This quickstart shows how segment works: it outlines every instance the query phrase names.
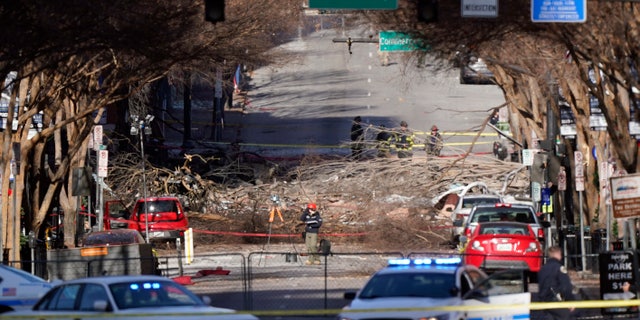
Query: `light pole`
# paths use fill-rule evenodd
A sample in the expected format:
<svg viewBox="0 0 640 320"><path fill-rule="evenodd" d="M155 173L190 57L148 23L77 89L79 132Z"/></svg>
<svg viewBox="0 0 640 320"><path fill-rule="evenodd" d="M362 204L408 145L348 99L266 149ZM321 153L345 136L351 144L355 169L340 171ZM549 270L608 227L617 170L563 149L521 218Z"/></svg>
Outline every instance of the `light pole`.
<svg viewBox="0 0 640 320"><path fill-rule="evenodd" d="M153 121L154 117L153 115L147 115L144 119L140 119L137 115L131 117L132 121L130 135L139 135L141 155L142 159L142 167L143 189L143 196L145 219L145 239L146 243L149 243L149 227L148 222L149 214L148 216L147 197L147 189L145 167L144 142L144 135L150 135L152 131L150 125L151 121Z"/></svg>

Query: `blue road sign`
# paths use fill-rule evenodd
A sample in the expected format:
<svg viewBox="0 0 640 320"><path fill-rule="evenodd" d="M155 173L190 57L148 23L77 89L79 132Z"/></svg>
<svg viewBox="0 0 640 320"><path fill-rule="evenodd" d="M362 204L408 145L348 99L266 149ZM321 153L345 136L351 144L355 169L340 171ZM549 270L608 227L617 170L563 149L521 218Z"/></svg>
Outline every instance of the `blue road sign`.
<svg viewBox="0 0 640 320"><path fill-rule="evenodd" d="M581 23L586 21L586 0L531 0L531 18L532 22L553 22L576 23Z"/></svg>

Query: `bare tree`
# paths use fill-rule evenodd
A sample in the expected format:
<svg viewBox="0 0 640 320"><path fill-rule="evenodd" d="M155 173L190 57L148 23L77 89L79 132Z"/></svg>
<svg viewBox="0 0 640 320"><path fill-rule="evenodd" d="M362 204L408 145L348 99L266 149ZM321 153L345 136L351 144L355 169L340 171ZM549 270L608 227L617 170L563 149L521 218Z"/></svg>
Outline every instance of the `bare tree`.
<svg viewBox="0 0 640 320"><path fill-rule="evenodd" d="M70 167L84 166L89 135L105 107L125 99L150 83L176 69L207 67L213 69L227 60L265 63L275 56L265 54L272 45L268 34L290 26L287 21L296 21L297 7L290 1L278 8L273 1L228 1L227 21L214 25L204 22L203 3L188 1L91 1L43 2L26 0L0 4L0 38L5 44L0 55L0 79L6 79L13 71L17 76L15 80L3 81L3 90L9 94L8 123L17 118L17 130L10 130L11 124L0 135L1 154L0 169L3 177L9 177L13 143L20 143L21 169L16 175L15 202L28 213L27 229L42 234L41 227L53 203L59 203L65 212L65 245L73 245L76 204L72 199ZM7 194L2 193L2 208L2 244L10 250L10 259L17 260L20 231L20 222ZM43 113L43 129L37 132L31 130L32 118ZM9 179L2 179L2 190L8 190ZM269 23L274 16L280 18L279 23Z"/></svg>

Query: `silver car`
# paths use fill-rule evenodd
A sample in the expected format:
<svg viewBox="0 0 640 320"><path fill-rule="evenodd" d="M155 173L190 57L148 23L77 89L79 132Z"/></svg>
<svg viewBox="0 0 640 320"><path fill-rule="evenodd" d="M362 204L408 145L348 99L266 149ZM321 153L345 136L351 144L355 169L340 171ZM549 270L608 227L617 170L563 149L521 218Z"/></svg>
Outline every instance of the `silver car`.
<svg viewBox="0 0 640 320"><path fill-rule="evenodd" d="M495 78L492 72L488 68L487 64L483 59L478 57L474 55L470 55L467 60L462 63L460 69L460 84L495 84Z"/></svg>
<svg viewBox="0 0 640 320"><path fill-rule="evenodd" d="M101 316L111 319L115 318L122 319L212 319L257 320L255 316L248 314L242 314L230 309L212 307L188 290L170 279L158 276L116 276L114 277L96 277L72 280L57 285L36 303L31 311L7 313L8 316L29 316L41 319L58 318L89 319L97 319Z"/></svg>

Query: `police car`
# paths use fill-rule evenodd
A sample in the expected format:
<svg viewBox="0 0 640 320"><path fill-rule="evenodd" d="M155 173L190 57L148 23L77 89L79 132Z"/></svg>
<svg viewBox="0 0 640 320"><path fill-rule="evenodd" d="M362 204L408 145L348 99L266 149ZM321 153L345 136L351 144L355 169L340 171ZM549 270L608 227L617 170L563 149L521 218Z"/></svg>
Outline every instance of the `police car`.
<svg viewBox="0 0 640 320"><path fill-rule="evenodd" d="M54 283L50 283L44 280L24 271L4 265L0 264L0 313L16 310L23 310L28 309L35 304L40 297L41 297L54 286Z"/></svg>
<svg viewBox="0 0 640 320"><path fill-rule="evenodd" d="M477 319L505 320L516 319L530 319L529 303L532 299L521 274L513 270L495 273L490 277L477 267L470 265L464 265L459 257L442 257L438 258L406 259L390 259L388 266L374 274L368 281L363 288L356 292L345 292L344 297L352 302L343 309L336 319L343 320L400 319L442 320Z"/></svg>

